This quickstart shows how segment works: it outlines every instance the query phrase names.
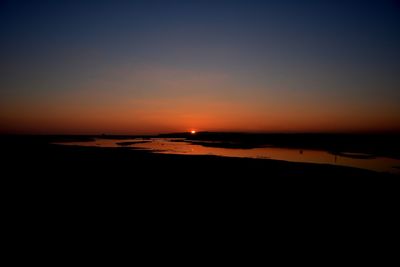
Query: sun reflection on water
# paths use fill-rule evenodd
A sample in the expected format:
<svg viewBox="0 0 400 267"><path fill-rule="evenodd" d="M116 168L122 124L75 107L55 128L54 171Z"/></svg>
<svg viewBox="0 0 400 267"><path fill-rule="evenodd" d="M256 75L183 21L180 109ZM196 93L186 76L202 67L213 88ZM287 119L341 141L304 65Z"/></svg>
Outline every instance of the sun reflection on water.
<svg viewBox="0 0 400 267"><path fill-rule="evenodd" d="M103 139L96 139L95 141L83 142L78 142L58 143L65 145L91 146L106 147L130 147L136 149L141 149L153 151L154 153L171 154L198 155L209 155L231 157L284 160L284 161L328 164L355 167L365 169L400 174L400 160L391 158L379 157L371 157L346 153L339 155L334 155L325 151L315 150L282 148L278 147L262 147L245 149L239 148L226 148L206 146L197 143L195 144L189 142L183 138L151 138L146 140L140 139L121 140Z"/></svg>

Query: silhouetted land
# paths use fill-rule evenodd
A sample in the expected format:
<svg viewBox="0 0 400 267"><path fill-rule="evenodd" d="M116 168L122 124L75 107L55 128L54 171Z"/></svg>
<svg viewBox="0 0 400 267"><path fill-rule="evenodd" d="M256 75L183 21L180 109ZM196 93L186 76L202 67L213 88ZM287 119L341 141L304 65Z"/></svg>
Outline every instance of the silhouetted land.
<svg viewBox="0 0 400 267"><path fill-rule="evenodd" d="M166 137L178 137L187 138L195 144L200 144L204 146L231 148L253 148L263 146L270 146L290 148L324 150L333 154L344 155L345 152L367 154L375 156L385 156L400 159L400 134L260 134L238 133L224 133L200 132L194 135L187 133L164 134L159 136ZM216 141L218 142L200 143L198 141Z"/></svg>
<svg viewBox="0 0 400 267"><path fill-rule="evenodd" d="M214 156L207 156L156 154L142 150L123 147L131 142L120 142L121 147L113 148L86 147L55 145L54 142L90 141L101 136L1 136L2 157L9 166L15 166L15 171L46 174L47 172L56 173L77 173L81 171L91 172L91 176L101 176L108 172L113 177L135 177L143 175L149 176L159 174L165 177L169 176L190 179L194 177L226 179L232 179L236 177L266 179L274 177L305 178L319 176L326 178L336 178L345 176L354 177L365 177L392 176L369 171L346 167L317 164L287 162L275 160L235 158L229 158ZM331 151L335 153L363 153L375 155L399 157L399 144L395 142L395 136L388 136L384 138L380 136L340 135L288 135L201 133L194 135L184 133L176 134L161 135L158 137L184 137L190 139L194 143L202 141L201 145L236 148L248 148L267 145L273 146L320 149ZM121 136L106 136L106 138L117 138L121 140ZM139 136L124 136L125 140ZM217 142L202 142L204 141L219 141Z"/></svg>
<svg viewBox="0 0 400 267"><path fill-rule="evenodd" d="M52 219L56 213L64 221L64 213L80 214L84 217L94 212L101 214L106 210L121 215L131 216L140 213L140 218L162 216L158 219L149 221L150 226L160 222L172 214L186 219L189 213L194 219L200 211L221 216L226 213L235 214L240 210L241 217L249 213L253 217L270 215L282 225L298 224L297 220L306 216L320 220L322 212L326 219L332 222L331 212L345 216L355 216L362 208L366 214L373 208L378 211L396 203L398 193L398 176L351 168L328 165L297 163L272 160L221 157L154 154L149 152L125 147L109 148L55 145L51 142L82 141L92 140L96 136L1 136L2 182L6 205L18 219L21 214L28 217L19 219L16 223L26 228L25 223L39 216ZM205 134L190 138L197 140L213 139L217 136ZM239 140L237 135L224 135L228 142ZM240 135L240 141L252 142L248 135ZM284 137L275 136L275 142L283 144ZM299 144L311 142L312 138L304 138ZM321 137L319 146L326 137ZM295 141L284 141L293 145ZM109 220L114 218L103 218Z"/></svg>

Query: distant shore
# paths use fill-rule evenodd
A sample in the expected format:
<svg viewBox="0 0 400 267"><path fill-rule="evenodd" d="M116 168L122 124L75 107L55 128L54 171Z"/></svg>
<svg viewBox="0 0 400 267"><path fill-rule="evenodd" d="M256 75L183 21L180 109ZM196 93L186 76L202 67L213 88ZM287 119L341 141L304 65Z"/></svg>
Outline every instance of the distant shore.
<svg viewBox="0 0 400 267"><path fill-rule="evenodd" d="M400 134L334 134L324 133L320 134L312 133L288 134L269 134L235 133L201 132L193 134L185 132L186 133L177 133L153 135L110 135L106 134L96 135L0 135L1 139L14 140L18 142L24 139L29 140L42 141L43 143L54 142L82 142L95 140L96 138L126 140L140 138L144 140L157 137L166 138L184 138L186 142L197 144L204 146L226 148L253 148L269 146L288 148L305 149L322 150L330 152L331 154L346 155L357 154L367 156L379 156L400 159ZM124 145L129 144L125 142L120 143Z"/></svg>
<svg viewBox="0 0 400 267"><path fill-rule="evenodd" d="M276 160L264 159L230 158L214 156L195 156L163 154L156 154L142 150L123 147L115 148L84 147L55 145L51 142L69 140L78 141L90 140L96 136L3 136L1 140L3 157L7 159L8 164L31 166L36 170L40 169L44 173L55 168L67 169L72 172L79 172L82 168L97 175L101 175L108 172L112 172L116 175L125 175L121 172L131 169L135 172L148 174L162 172L180 177L195 176L216 176L271 177L284 177L303 178L319 176L323 178L352 177L392 177L392 175L354 168L325 164L299 163Z"/></svg>

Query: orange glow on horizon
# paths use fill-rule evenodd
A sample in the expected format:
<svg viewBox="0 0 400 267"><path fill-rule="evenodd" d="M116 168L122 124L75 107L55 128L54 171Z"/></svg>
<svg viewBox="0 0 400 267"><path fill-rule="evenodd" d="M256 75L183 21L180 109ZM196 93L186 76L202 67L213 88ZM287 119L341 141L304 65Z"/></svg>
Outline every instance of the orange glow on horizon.
<svg viewBox="0 0 400 267"><path fill-rule="evenodd" d="M198 129L211 132L368 132L391 131L400 132L400 127L398 123L400 116L396 111L397 107L377 105L373 108L342 103L341 105L319 101L307 103L288 99L279 102L279 97L264 100L262 97L237 99L227 99L205 94L193 96L185 95L144 97L140 98L122 97L105 90L103 91L84 91L54 95L49 95L45 98L31 98L14 102L5 102L0 105L0 133L79 134L157 134L162 133L185 132L192 134L198 133Z"/></svg>

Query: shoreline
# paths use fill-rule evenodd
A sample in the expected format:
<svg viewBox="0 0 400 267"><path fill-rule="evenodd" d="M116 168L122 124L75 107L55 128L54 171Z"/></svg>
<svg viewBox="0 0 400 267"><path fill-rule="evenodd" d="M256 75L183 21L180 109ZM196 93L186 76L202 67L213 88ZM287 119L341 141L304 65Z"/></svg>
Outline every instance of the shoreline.
<svg viewBox="0 0 400 267"><path fill-rule="evenodd" d="M164 173L164 175L175 175L182 178L192 176L231 176L240 175L244 177L280 177L309 178L317 176L330 178L355 177L398 177L398 175L389 173L383 173L357 168L327 164L294 162L282 160L226 157L210 155L186 155L155 153L147 150L125 147L107 148L49 144L48 140L34 138L30 140L24 139L17 142L2 140L2 152L8 166L33 166L34 170L45 172L59 168L64 170L67 166L71 172L78 172L83 169L101 177L104 173L115 171L115 174L123 176L122 171L128 171L131 167L133 172L144 173Z"/></svg>

